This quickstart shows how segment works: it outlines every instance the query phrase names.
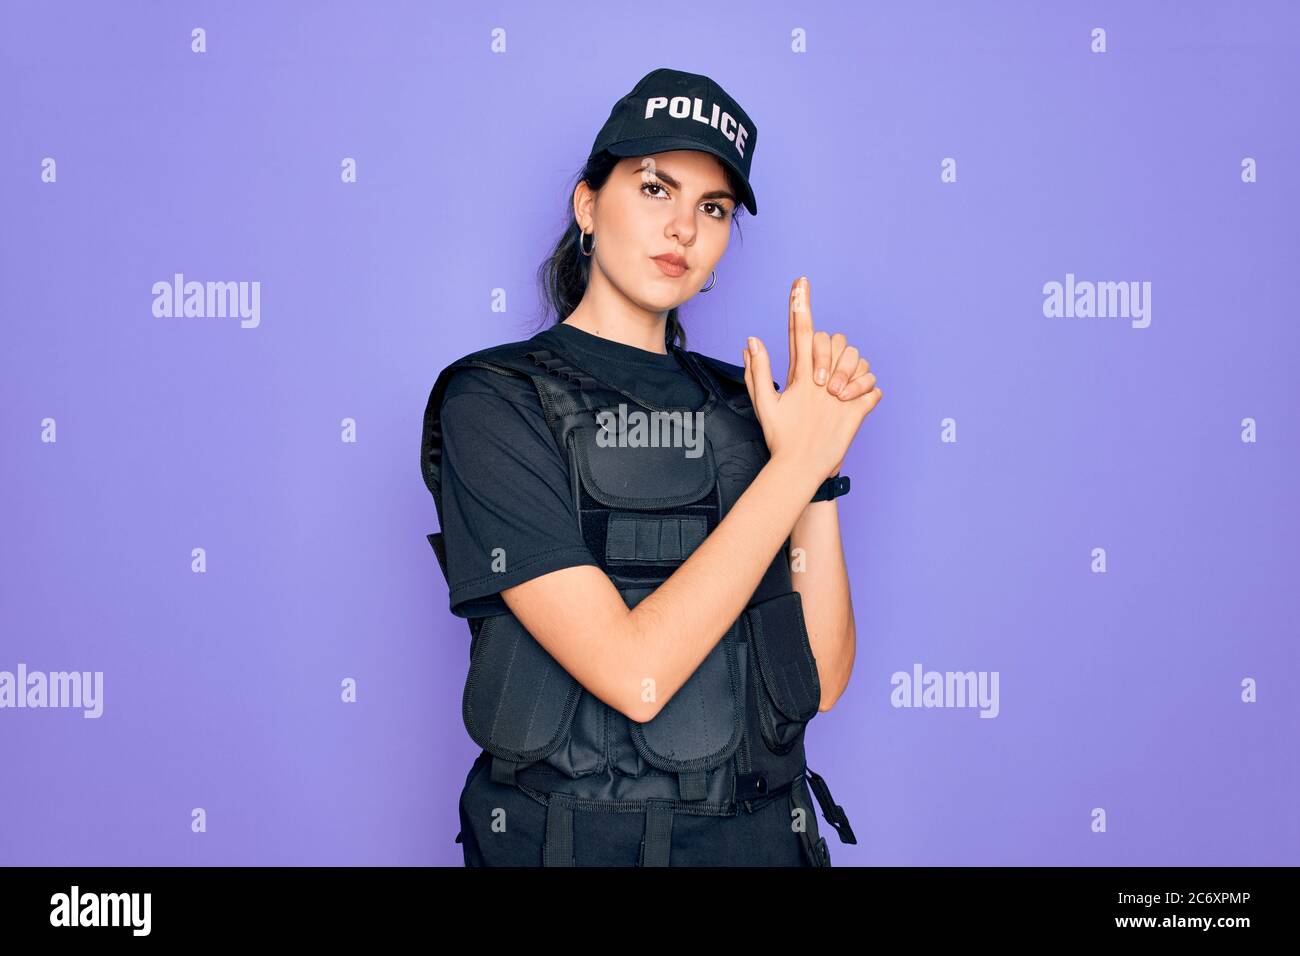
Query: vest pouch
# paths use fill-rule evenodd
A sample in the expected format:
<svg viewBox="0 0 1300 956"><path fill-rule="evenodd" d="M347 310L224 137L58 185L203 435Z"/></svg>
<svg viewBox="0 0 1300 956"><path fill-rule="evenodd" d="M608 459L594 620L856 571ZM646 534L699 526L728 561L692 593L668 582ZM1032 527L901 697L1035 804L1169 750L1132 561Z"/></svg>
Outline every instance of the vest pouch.
<svg viewBox="0 0 1300 956"><path fill-rule="evenodd" d="M713 455L707 440L693 446L702 452L691 458L692 447L668 444L612 446L603 431L583 425L571 431L571 468L581 530L586 545L618 587L664 581L710 533L718 521L717 489ZM658 439L668 441L673 434L661 424Z"/></svg>
<svg viewBox="0 0 1300 956"><path fill-rule="evenodd" d="M744 723L745 676L743 644L723 639L718 642L691 676L651 721L645 723L627 722L638 753L654 768L671 772L686 772L718 767L733 754L742 736Z"/></svg>
<svg viewBox="0 0 1300 956"><path fill-rule="evenodd" d="M789 591L747 607L743 615L751 650L760 728L765 743L772 752L782 755L794 746L807 723L818 711L821 690L816 664L807 636L800 592Z"/></svg>
<svg viewBox="0 0 1300 956"><path fill-rule="evenodd" d="M555 755L551 762L572 776L593 772L603 764L603 750L569 739L584 689L536 640L511 612L485 618L475 639L463 699L463 719L469 735L480 747L505 760L526 764ZM584 724L593 725L578 736L601 741L604 718L597 707L582 708Z"/></svg>
<svg viewBox="0 0 1300 956"><path fill-rule="evenodd" d="M577 469L586 492L604 508L636 510L659 510L711 499L716 479L716 465L711 445L704 438L699 425L689 412L660 412L664 419L656 419L644 430L620 436L594 424L575 427L571 433ZM613 425L618 420L613 411L605 409L598 420ZM639 444L653 436L656 445ZM610 444L620 439L624 444Z"/></svg>

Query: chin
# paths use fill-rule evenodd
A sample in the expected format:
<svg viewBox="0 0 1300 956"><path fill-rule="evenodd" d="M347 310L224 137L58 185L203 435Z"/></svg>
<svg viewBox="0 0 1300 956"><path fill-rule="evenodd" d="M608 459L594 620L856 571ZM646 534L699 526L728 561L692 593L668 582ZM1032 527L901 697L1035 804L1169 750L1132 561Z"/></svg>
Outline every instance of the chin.
<svg viewBox="0 0 1300 956"><path fill-rule="evenodd" d="M662 311L670 309L680 304L680 289L668 288L666 284L653 281L642 283L631 283L620 288L624 295L643 309L650 311Z"/></svg>
<svg viewBox="0 0 1300 956"><path fill-rule="evenodd" d="M642 297L640 301L641 306L650 311L667 311L680 305L684 300L680 299L675 295L666 295L662 291Z"/></svg>

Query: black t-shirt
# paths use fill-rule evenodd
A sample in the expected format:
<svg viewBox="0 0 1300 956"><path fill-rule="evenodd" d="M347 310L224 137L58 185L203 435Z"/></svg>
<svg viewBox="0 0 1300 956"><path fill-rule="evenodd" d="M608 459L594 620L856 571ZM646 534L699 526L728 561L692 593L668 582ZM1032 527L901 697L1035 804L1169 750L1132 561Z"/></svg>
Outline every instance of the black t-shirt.
<svg viewBox="0 0 1300 956"><path fill-rule="evenodd" d="M478 368L464 368L451 375L441 410L443 453L441 468L442 522L452 613L465 618L498 614L509 610L498 592L535 577L570 566L599 565L584 542L571 496L568 465L547 423L535 388L530 380ZM654 405L700 409L708 398L705 390L671 353L661 354L613 341L561 322L538 333L531 340L565 349L591 375Z"/></svg>

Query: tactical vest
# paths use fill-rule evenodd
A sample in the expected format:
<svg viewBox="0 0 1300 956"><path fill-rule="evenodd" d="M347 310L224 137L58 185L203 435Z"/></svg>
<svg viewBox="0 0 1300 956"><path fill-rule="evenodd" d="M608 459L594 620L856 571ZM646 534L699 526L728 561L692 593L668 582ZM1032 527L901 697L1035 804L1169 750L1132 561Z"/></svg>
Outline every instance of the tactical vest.
<svg viewBox="0 0 1300 956"><path fill-rule="evenodd" d="M742 612L692 675L649 722L637 724L593 695L568 674L510 612L470 619L470 665L463 696L463 719L471 738L491 756L491 780L523 788L548 806L544 862L572 865L572 808L647 811L645 863L666 863L672 813L732 816L759 798L810 784L825 818L845 843L857 843L848 820L821 777L805 766L804 731L820 706L819 676L807 636L800 594L792 588L786 539ZM700 410L658 408L595 378L559 347L527 339L472 352L443 369L432 390L424 417L421 467L442 524L440 477L442 436L439 415L448 380L458 368L478 367L531 380L570 475L571 493L585 543L630 608L655 590L719 524L770 456L743 379L743 369L674 346L677 359L704 387L708 397ZM610 448L607 411L618 416L620 404L628 411L703 414L703 453L691 458L680 445ZM826 840L806 838L804 846L815 865L830 865ZM441 531L427 535L445 577L447 569Z"/></svg>

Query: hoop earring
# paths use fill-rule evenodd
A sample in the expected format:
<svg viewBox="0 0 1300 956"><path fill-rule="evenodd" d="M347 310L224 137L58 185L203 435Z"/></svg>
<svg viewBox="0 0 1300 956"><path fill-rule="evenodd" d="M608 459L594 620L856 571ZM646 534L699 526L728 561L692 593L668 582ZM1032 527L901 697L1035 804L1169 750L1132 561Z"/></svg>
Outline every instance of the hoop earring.
<svg viewBox="0 0 1300 956"><path fill-rule="evenodd" d="M706 286L702 287L699 291L702 292L706 292L710 290L716 283L716 270L714 270L711 275L710 283Z"/></svg>
<svg viewBox="0 0 1300 956"><path fill-rule="evenodd" d="M578 245L581 252L586 256L590 256L594 250L595 239L594 238L594 233L592 234L592 241L590 250L584 247L584 238L587 234L583 232L581 226L579 226L579 238Z"/></svg>

